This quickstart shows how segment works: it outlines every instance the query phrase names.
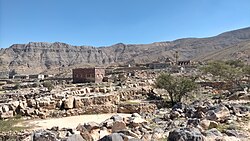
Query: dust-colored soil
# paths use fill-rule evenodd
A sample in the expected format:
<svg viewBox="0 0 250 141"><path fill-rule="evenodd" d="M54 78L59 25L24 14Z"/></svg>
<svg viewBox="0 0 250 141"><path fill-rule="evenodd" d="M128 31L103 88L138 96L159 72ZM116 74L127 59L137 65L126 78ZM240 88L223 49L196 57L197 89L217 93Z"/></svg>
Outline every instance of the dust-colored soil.
<svg viewBox="0 0 250 141"><path fill-rule="evenodd" d="M77 126L77 125L93 121L99 123L100 123L114 115L116 115L116 113L112 113L114 114L101 114L85 115L75 116L59 118L43 119L29 120L18 123L16 126L25 127L30 127L30 129L45 129L50 128L54 126L58 126L60 128L71 128L75 129ZM127 117L131 115L129 114L118 114L123 117Z"/></svg>

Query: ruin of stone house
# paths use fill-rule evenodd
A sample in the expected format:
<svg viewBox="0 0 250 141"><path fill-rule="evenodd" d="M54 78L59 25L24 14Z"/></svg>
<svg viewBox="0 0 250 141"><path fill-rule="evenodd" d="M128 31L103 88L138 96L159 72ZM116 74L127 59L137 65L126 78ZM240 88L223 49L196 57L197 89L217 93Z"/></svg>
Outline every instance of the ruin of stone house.
<svg viewBox="0 0 250 141"><path fill-rule="evenodd" d="M77 68L72 70L73 74L73 83L88 83L92 82L94 83L98 83L102 82L105 75L105 69L100 67L95 67L93 68Z"/></svg>
<svg viewBox="0 0 250 141"><path fill-rule="evenodd" d="M29 75L14 75L14 77L13 75L11 79L21 79L19 80L29 79Z"/></svg>
<svg viewBox="0 0 250 141"><path fill-rule="evenodd" d="M192 65L192 64L191 60L188 60L184 61L179 61L177 62L178 66L187 66Z"/></svg>
<svg viewBox="0 0 250 141"><path fill-rule="evenodd" d="M36 79L43 80L45 78L44 75L40 74L35 74L37 75L29 75L29 79Z"/></svg>
<svg viewBox="0 0 250 141"><path fill-rule="evenodd" d="M163 62L153 62L145 65L149 68L152 69L165 69L172 65L173 65L173 61L169 58L165 58L167 59Z"/></svg>

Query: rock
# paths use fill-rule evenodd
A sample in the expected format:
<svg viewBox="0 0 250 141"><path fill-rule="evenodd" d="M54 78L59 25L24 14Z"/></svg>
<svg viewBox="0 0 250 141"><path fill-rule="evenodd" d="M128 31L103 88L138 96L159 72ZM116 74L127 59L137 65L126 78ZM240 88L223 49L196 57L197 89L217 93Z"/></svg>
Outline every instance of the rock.
<svg viewBox="0 0 250 141"><path fill-rule="evenodd" d="M228 129L230 130L225 130L222 132L229 136L234 136L239 138L239 137L243 138L247 138L247 134L242 131L235 130L233 129Z"/></svg>
<svg viewBox="0 0 250 141"><path fill-rule="evenodd" d="M205 130L209 128L210 122L210 120L204 119L200 121L200 125L204 130L205 128Z"/></svg>
<svg viewBox="0 0 250 141"><path fill-rule="evenodd" d="M151 141L152 140L151 136L152 138L152 135L148 133L144 133L146 134L142 135L141 139L144 141Z"/></svg>
<svg viewBox="0 0 250 141"><path fill-rule="evenodd" d="M215 128L213 128L208 130L205 132L206 137L207 136L212 137L218 137L219 135L219 137L223 136L222 133Z"/></svg>
<svg viewBox="0 0 250 141"><path fill-rule="evenodd" d="M3 113L4 112L8 112L9 110L9 106L7 105L3 105L2 108Z"/></svg>
<svg viewBox="0 0 250 141"><path fill-rule="evenodd" d="M34 108L30 108L28 107L23 111L25 111L25 115L28 116L33 117L31 116L35 114L35 109Z"/></svg>
<svg viewBox="0 0 250 141"><path fill-rule="evenodd" d="M68 97L68 98L64 100L63 104L65 109L72 109L74 106L74 98L75 97L72 96Z"/></svg>
<svg viewBox="0 0 250 141"><path fill-rule="evenodd" d="M84 106L84 105L81 100L81 98L75 97L74 100L74 108L80 108Z"/></svg>
<svg viewBox="0 0 250 141"><path fill-rule="evenodd" d="M108 128L103 127L102 128L99 132L99 133L100 138L104 138L103 137L110 134L110 132L106 129Z"/></svg>
<svg viewBox="0 0 250 141"><path fill-rule="evenodd" d="M21 109L25 109L27 105L28 104L24 101L19 101L19 103L18 107Z"/></svg>
<svg viewBox="0 0 250 141"><path fill-rule="evenodd" d="M105 136L98 141L124 141L121 135L117 133L112 133L112 134Z"/></svg>
<svg viewBox="0 0 250 141"><path fill-rule="evenodd" d="M153 139L151 140L158 140L163 138L164 137L163 133L164 135L164 130L160 128L155 128L154 130L151 138Z"/></svg>
<svg viewBox="0 0 250 141"><path fill-rule="evenodd" d="M218 127L218 123L215 121L210 121L209 124L209 128L208 126L209 129L213 128L217 128Z"/></svg>
<svg viewBox="0 0 250 141"><path fill-rule="evenodd" d="M134 117L136 118L132 118L130 121L130 125L133 127L136 127L142 124L146 124L149 122L147 121L146 120L139 117Z"/></svg>
<svg viewBox="0 0 250 141"><path fill-rule="evenodd" d="M36 101L33 99L27 99L27 106L31 108L34 107L36 107Z"/></svg>
<svg viewBox="0 0 250 141"><path fill-rule="evenodd" d="M90 134L93 140L96 141L100 139L100 131L99 133L100 129L92 129L90 132Z"/></svg>
<svg viewBox="0 0 250 141"><path fill-rule="evenodd" d="M117 132L120 133L124 135L129 136L136 138L139 138L139 135L131 131L132 130L124 129L126 130L121 130Z"/></svg>
<svg viewBox="0 0 250 141"><path fill-rule="evenodd" d="M80 135L83 136L81 137L87 141L93 141L93 139L89 132L84 126L84 125L79 124L76 128L77 131L80 131Z"/></svg>
<svg viewBox="0 0 250 141"><path fill-rule="evenodd" d="M199 130L195 128L180 128L176 129L170 132L168 137L168 141L190 141L188 140L193 141L204 141L204 138Z"/></svg>
<svg viewBox="0 0 250 141"><path fill-rule="evenodd" d="M187 124L188 127L197 127L200 123L200 119L194 118L196 119L188 119Z"/></svg>
<svg viewBox="0 0 250 141"><path fill-rule="evenodd" d="M72 134L74 135L69 136L67 140L68 141L87 141L83 139L81 135L77 134Z"/></svg>
<svg viewBox="0 0 250 141"><path fill-rule="evenodd" d="M216 109L210 110L207 112L207 119L215 121L223 121L228 117L230 116L230 112L228 108L226 106L222 105L217 105L219 106L213 107Z"/></svg>
<svg viewBox="0 0 250 141"><path fill-rule="evenodd" d="M57 126L53 126L50 130L54 131L58 131L59 129L59 127Z"/></svg>
<svg viewBox="0 0 250 141"><path fill-rule="evenodd" d="M84 126L89 132L94 129L98 129L99 128L99 124L95 122L87 122L89 123L85 123Z"/></svg>
<svg viewBox="0 0 250 141"><path fill-rule="evenodd" d="M101 123L100 122L100 126L110 128L112 128L114 121L111 119L107 119Z"/></svg>
<svg viewBox="0 0 250 141"><path fill-rule="evenodd" d="M181 114L177 111L171 111L170 115L170 119L173 119L171 120L181 117Z"/></svg>
<svg viewBox="0 0 250 141"><path fill-rule="evenodd" d="M132 113L131 117L137 117L141 118L141 116L137 113Z"/></svg>
<svg viewBox="0 0 250 141"><path fill-rule="evenodd" d="M57 135L54 133L50 131L46 130L38 130L37 132L36 130L33 134L33 140L36 141L59 141L59 139L57 139Z"/></svg>
<svg viewBox="0 0 250 141"><path fill-rule="evenodd" d="M7 111L9 112L0 113L0 119L3 119L10 118L14 117L14 112L12 111Z"/></svg>
<svg viewBox="0 0 250 141"><path fill-rule="evenodd" d="M130 138L132 139L128 139L128 141L143 141L143 140L135 138Z"/></svg>
<svg viewBox="0 0 250 141"><path fill-rule="evenodd" d="M113 133L118 131L126 129L126 124L122 121L116 121L113 123L112 130Z"/></svg>
<svg viewBox="0 0 250 141"><path fill-rule="evenodd" d="M113 119L115 121L122 121L123 119L124 118L119 115L114 115L109 119Z"/></svg>

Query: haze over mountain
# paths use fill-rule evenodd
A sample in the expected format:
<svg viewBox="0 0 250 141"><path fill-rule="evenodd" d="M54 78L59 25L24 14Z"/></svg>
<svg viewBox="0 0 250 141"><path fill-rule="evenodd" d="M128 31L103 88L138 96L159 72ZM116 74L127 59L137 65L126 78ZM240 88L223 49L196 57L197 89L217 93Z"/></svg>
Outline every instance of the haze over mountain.
<svg viewBox="0 0 250 141"><path fill-rule="evenodd" d="M78 67L95 66L106 66L114 64L124 64L147 63L155 61L163 61L167 58L173 58L174 51L179 51L180 56L179 60L193 60L204 61L216 59L240 59L247 62L250 62L250 27L241 29L223 33L213 37L203 38L187 38L163 42L157 42L150 44L127 44L119 43L111 46L103 47L81 46L74 46L64 43L57 42L53 43L39 42L31 42L27 44L15 44L7 48L0 50L0 65L1 70L11 70L15 69L18 73L40 73L49 70L59 70L63 68L66 69Z"/></svg>

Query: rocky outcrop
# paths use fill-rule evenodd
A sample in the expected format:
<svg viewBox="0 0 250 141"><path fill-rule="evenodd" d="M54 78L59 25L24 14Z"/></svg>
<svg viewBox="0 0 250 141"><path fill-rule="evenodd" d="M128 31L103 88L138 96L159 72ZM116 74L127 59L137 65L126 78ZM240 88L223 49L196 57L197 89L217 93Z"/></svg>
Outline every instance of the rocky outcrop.
<svg viewBox="0 0 250 141"><path fill-rule="evenodd" d="M168 141L184 141L188 140L192 141L190 140L197 141L205 141L205 140L203 136L199 130L194 128L190 129L191 128L179 128L177 129L176 129L170 132L168 137Z"/></svg>

